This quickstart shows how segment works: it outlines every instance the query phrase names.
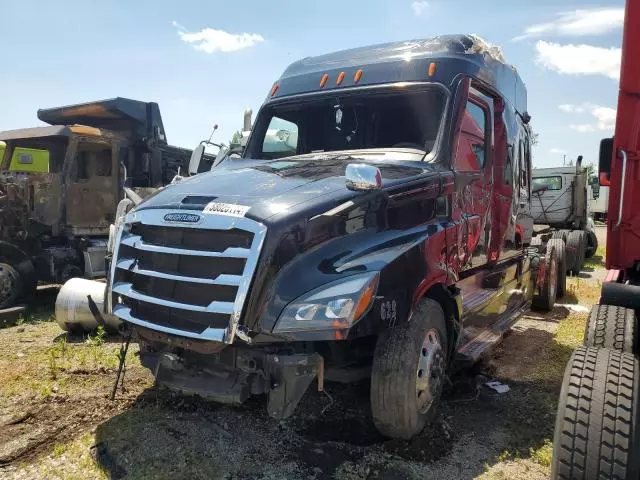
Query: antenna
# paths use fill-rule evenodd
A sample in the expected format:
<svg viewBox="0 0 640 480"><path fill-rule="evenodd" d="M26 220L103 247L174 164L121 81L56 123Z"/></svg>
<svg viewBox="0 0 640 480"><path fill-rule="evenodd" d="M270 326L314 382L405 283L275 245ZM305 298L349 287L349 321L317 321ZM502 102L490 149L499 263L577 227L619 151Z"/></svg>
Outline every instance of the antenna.
<svg viewBox="0 0 640 480"><path fill-rule="evenodd" d="M211 143L211 140L215 132L218 128L218 124L214 124L213 129L210 136L208 142L206 143Z"/></svg>

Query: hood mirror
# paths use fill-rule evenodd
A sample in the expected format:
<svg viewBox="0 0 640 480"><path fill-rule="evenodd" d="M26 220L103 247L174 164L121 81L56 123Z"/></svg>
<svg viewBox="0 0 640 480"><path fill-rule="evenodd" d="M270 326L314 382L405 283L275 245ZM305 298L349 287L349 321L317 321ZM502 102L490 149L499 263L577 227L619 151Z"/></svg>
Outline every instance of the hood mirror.
<svg viewBox="0 0 640 480"><path fill-rule="evenodd" d="M348 164L345 173L346 185L348 189L356 191L363 191L376 190L382 188L382 177L379 168L366 164Z"/></svg>
<svg viewBox="0 0 640 480"><path fill-rule="evenodd" d="M189 162L188 171L189 175L194 175L198 173L199 168L204 152L205 147L203 143L200 143L193 151Z"/></svg>

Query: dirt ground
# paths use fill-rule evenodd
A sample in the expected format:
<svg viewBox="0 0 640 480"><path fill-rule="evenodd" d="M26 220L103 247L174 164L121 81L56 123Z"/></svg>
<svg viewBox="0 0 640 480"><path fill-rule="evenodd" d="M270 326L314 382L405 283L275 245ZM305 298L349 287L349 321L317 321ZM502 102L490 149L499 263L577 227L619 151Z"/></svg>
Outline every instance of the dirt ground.
<svg viewBox="0 0 640 480"><path fill-rule="evenodd" d="M154 389L151 375L140 366L134 345L129 351L124 384L113 402L108 398L115 378L120 340L99 333L86 338L69 336L48 318L49 312L42 306L31 320L0 331L0 479L158 478L163 479L388 479L548 479L556 404L564 368L572 350L581 343L588 307L597 301L600 282L596 278L570 278L568 292L552 312L546 315L531 313L522 318L491 356L470 370L454 375L433 423L410 442L385 440L374 430L370 417L367 382L348 386L326 383L326 395L310 388L293 418L279 423L266 416L264 399L258 398L240 407L227 407ZM494 379L509 385L509 392L499 395L482 384ZM593 271L603 270L598 260L594 258Z"/></svg>

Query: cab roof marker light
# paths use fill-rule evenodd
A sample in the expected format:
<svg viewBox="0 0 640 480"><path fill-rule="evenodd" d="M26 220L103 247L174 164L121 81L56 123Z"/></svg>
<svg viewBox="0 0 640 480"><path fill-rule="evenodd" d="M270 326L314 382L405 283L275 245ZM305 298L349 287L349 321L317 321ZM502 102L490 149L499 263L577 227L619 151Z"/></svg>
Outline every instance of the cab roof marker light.
<svg viewBox="0 0 640 480"><path fill-rule="evenodd" d="M336 85L341 85L341 84L343 81L345 76L345 72L343 71L341 72L340 72L336 80Z"/></svg>
<svg viewBox="0 0 640 480"><path fill-rule="evenodd" d="M428 76L431 77L435 75L436 71L436 64L437 63L433 62L429 64L428 71Z"/></svg>
<svg viewBox="0 0 640 480"><path fill-rule="evenodd" d="M328 80L329 77L327 73L324 73L321 78L320 83L320 88L323 88L326 84Z"/></svg>
<svg viewBox="0 0 640 480"><path fill-rule="evenodd" d="M272 87L270 96L273 97L277 92L279 88L279 83L275 82L277 83L274 83L273 87Z"/></svg>
<svg viewBox="0 0 640 480"><path fill-rule="evenodd" d="M357 84L360 80L361 78L363 73L362 69L358 69L360 70L357 70L354 76L354 83L356 83Z"/></svg>

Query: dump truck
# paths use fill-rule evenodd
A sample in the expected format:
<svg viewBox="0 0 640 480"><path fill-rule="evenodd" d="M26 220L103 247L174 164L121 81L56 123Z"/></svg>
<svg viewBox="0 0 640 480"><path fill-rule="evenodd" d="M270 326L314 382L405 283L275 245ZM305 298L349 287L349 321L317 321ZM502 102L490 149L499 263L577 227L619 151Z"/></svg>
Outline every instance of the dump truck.
<svg viewBox="0 0 640 480"><path fill-rule="evenodd" d="M533 244L544 247L549 239L561 239L565 243L567 260L564 272L577 274L583 269L585 259L593 257L598 247L598 241L594 229L594 223L591 212L592 201L598 197L599 189L593 189L591 179L587 171L582 165L582 156L578 156L574 166L534 168L532 174L532 197L531 208L535 229Z"/></svg>
<svg viewBox="0 0 640 480"><path fill-rule="evenodd" d="M474 35L447 35L429 39L369 46L301 60L290 65L272 87L255 120L240 159L228 155L213 170L178 182L144 201L118 219L104 305L105 312L123 321L125 338L139 341L141 362L155 374L157 385L224 403L241 403L254 395L266 394L268 414L277 419L290 417L314 379L320 392L327 382L370 378L373 423L385 437L409 438L419 433L436 412L448 372L479 360L530 306L550 310L556 297L558 263L565 251L561 241L551 242L543 255L531 243L531 135L524 82L499 51Z"/></svg>
<svg viewBox="0 0 640 480"><path fill-rule="evenodd" d="M115 221L117 204L127 195L133 198L134 203L158 188L169 183L181 171L186 172L192 151L168 145L158 103L119 98L38 110L38 119L50 125L0 132L0 140L5 146L0 165L0 307L7 307L31 295L39 282L62 283L73 277L97 278L105 276L105 255L110 225ZM201 168L205 169L212 156L206 156Z"/></svg>
<svg viewBox="0 0 640 480"><path fill-rule="evenodd" d="M637 480L640 476L640 351L638 319L640 308L640 185L638 181L640 177L640 31L637 27L640 21L640 3L634 0L626 0L623 29L622 56L614 138L602 139L600 146L599 171L601 185L609 187L609 210L607 218L606 278L602 285L600 300L590 311L584 337L584 345L575 350L567 363L559 397L554 436L551 476L553 480L567 479L598 480L604 479Z"/></svg>

